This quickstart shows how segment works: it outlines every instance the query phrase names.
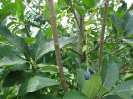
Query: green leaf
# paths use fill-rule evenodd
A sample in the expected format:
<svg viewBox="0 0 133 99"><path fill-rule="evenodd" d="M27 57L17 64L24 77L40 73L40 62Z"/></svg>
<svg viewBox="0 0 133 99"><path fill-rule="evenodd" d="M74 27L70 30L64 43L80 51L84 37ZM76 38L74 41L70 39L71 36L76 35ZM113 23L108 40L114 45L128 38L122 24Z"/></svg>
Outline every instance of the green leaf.
<svg viewBox="0 0 133 99"><path fill-rule="evenodd" d="M31 92L25 95L24 98L25 99L60 99L56 97L48 94L40 94L40 92L38 91L34 92Z"/></svg>
<svg viewBox="0 0 133 99"><path fill-rule="evenodd" d="M46 39L44 33L46 32L40 29L37 34L35 38L36 38L36 42L31 45L31 51L32 55L31 53L33 59L34 59L38 56L37 55L40 51L44 43L45 44L46 43Z"/></svg>
<svg viewBox="0 0 133 99"><path fill-rule="evenodd" d="M42 68L45 72L56 73L58 72L58 67L54 65L42 64L37 64L38 67Z"/></svg>
<svg viewBox="0 0 133 99"><path fill-rule="evenodd" d="M98 97L101 97L105 95L111 91L102 86L100 89L99 94L98 92Z"/></svg>
<svg viewBox="0 0 133 99"><path fill-rule="evenodd" d="M16 83L17 85L22 83L28 79L32 76L33 76L33 73L32 72L18 71L12 71L9 73L8 74L5 78L3 82L3 85L1 86L6 87L11 87L15 85ZM9 84L9 82L10 82L10 83Z"/></svg>
<svg viewBox="0 0 133 99"><path fill-rule="evenodd" d="M123 39L122 40L132 45L133 43L133 38L129 37L126 37Z"/></svg>
<svg viewBox="0 0 133 99"><path fill-rule="evenodd" d="M84 76L85 72L83 69L78 69L77 72L77 80L79 89L81 90L85 80Z"/></svg>
<svg viewBox="0 0 133 99"><path fill-rule="evenodd" d="M120 97L121 96L115 95L109 95L103 98L104 99L124 99Z"/></svg>
<svg viewBox="0 0 133 99"><path fill-rule="evenodd" d="M17 23L13 21L13 22L8 23L6 27L8 28L14 25L15 24Z"/></svg>
<svg viewBox="0 0 133 99"><path fill-rule="evenodd" d="M101 75L103 84L104 87L108 89L111 89L114 84L115 84L118 79L119 75L119 71L118 66L113 60L111 56L109 58L109 63L106 58L103 60L102 65Z"/></svg>
<svg viewBox="0 0 133 99"><path fill-rule="evenodd" d="M133 80L133 76L131 75L124 80L124 81L131 80Z"/></svg>
<svg viewBox="0 0 133 99"><path fill-rule="evenodd" d="M58 0L58 2L57 3L59 8L64 7L62 8L67 7L67 3L63 0ZM69 1L68 0L68 2L69 2Z"/></svg>
<svg viewBox="0 0 133 99"><path fill-rule="evenodd" d="M0 26L0 33L9 41L18 49L21 50L28 58L28 56L30 53L28 45L24 42L23 38L20 37L16 35L11 33L10 30L3 26Z"/></svg>
<svg viewBox="0 0 133 99"><path fill-rule="evenodd" d="M47 29L46 34L45 34L47 39L50 39L52 36L52 27L51 27Z"/></svg>
<svg viewBox="0 0 133 99"><path fill-rule="evenodd" d="M69 49L66 53L69 59L70 57L72 61L77 64L77 60L76 59L80 56L78 54L72 51L69 51ZM73 65L72 68L74 68Z"/></svg>
<svg viewBox="0 0 133 99"><path fill-rule="evenodd" d="M121 92L130 93L128 94L133 95L133 80L128 80L130 81L126 81L119 85L115 88L114 87L113 91L118 93Z"/></svg>
<svg viewBox="0 0 133 99"><path fill-rule="evenodd" d="M0 21L4 20L8 15L10 15L11 12L16 8L16 4L12 3L8 3L10 4L6 4L1 10L0 8L0 14L1 18L0 16Z"/></svg>
<svg viewBox="0 0 133 99"><path fill-rule="evenodd" d="M82 53L83 52L87 50L87 45L84 45L82 49Z"/></svg>
<svg viewBox="0 0 133 99"><path fill-rule="evenodd" d="M101 76L98 74L92 74L90 79L85 81L82 88L82 91L81 91L84 95L90 99L93 99L99 90L102 84Z"/></svg>
<svg viewBox="0 0 133 99"><path fill-rule="evenodd" d="M42 47L40 48L41 47L37 48L35 49L37 49L36 54L36 58L37 60L43 56L45 54L56 49L54 47L54 42L52 41L48 42L43 42L45 43L38 45ZM76 38L75 36L71 37L63 37L59 39L59 47L62 48L66 45L73 42Z"/></svg>
<svg viewBox="0 0 133 99"><path fill-rule="evenodd" d="M26 37L28 38L24 38L24 41L28 44L32 44L35 40L35 38L33 37Z"/></svg>
<svg viewBox="0 0 133 99"><path fill-rule="evenodd" d="M0 99L5 99L4 96L0 95Z"/></svg>
<svg viewBox="0 0 133 99"><path fill-rule="evenodd" d="M48 94L43 94L45 95L41 95L35 99L41 98L39 99L60 99L56 97Z"/></svg>
<svg viewBox="0 0 133 99"><path fill-rule="evenodd" d="M13 53L13 52L10 46L6 45L4 46L0 46L0 57L4 58L2 57L7 56L14 54Z"/></svg>
<svg viewBox="0 0 133 99"><path fill-rule="evenodd" d="M124 30L122 28L122 22L119 17L116 16L118 15L112 14L111 19L112 19L113 27L115 27L117 31L117 33L119 37L123 35Z"/></svg>
<svg viewBox="0 0 133 99"><path fill-rule="evenodd" d="M62 6L61 5L60 10L66 10L70 7L66 6Z"/></svg>
<svg viewBox="0 0 133 99"><path fill-rule="evenodd" d="M113 25L116 29L117 31L118 37L123 36L124 31L123 30L121 27L119 27L117 23L113 21L112 20Z"/></svg>
<svg viewBox="0 0 133 99"><path fill-rule="evenodd" d="M118 8L118 13L120 13L124 14L125 11L126 13L127 7L127 3L125 1L121 1L122 5Z"/></svg>
<svg viewBox="0 0 133 99"><path fill-rule="evenodd" d="M22 21L24 20L24 14L25 6L22 2L22 0L18 0L16 3L17 7L16 9L17 11L18 19Z"/></svg>
<svg viewBox="0 0 133 99"><path fill-rule="evenodd" d="M113 21L118 24L119 27L122 27L122 22L118 16L114 14L112 14L111 17L112 21Z"/></svg>
<svg viewBox="0 0 133 99"><path fill-rule="evenodd" d="M30 65L27 61L27 63L17 65L13 65L15 66L11 69L11 71L22 70L30 69Z"/></svg>
<svg viewBox="0 0 133 99"><path fill-rule="evenodd" d="M11 65L22 64L28 62L22 58L18 56L12 55L14 56L6 56L0 60L0 66Z"/></svg>
<svg viewBox="0 0 133 99"><path fill-rule="evenodd" d="M93 6L101 0L82 0L82 3L86 9L91 9L89 8L95 7Z"/></svg>
<svg viewBox="0 0 133 99"><path fill-rule="evenodd" d="M133 11L129 11L124 18L123 23L123 27L125 35L128 35L133 34L132 30L133 32Z"/></svg>
<svg viewBox="0 0 133 99"><path fill-rule="evenodd" d="M88 99L88 98L84 96L81 92L75 90L71 90L69 91L64 95L63 99Z"/></svg>
<svg viewBox="0 0 133 99"><path fill-rule="evenodd" d="M5 26L7 22L7 16L1 23L0 21L0 25Z"/></svg>
<svg viewBox="0 0 133 99"><path fill-rule="evenodd" d="M68 4L69 6L69 1L68 0L63 0Z"/></svg>
<svg viewBox="0 0 133 99"><path fill-rule="evenodd" d="M28 22L25 24L25 28L21 29L26 33L27 37L31 37L31 33L29 32L31 32L30 27L31 27L31 23L29 22Z"/></svg>
<svg viewBox="0 0 133 99"><path fill-rule="evenodd" d="M8 41L5 37L1 36L0 37L0 42L8 42Z"/></svg>
<svg viewBox="0 0 133 99"><path fill-rule="evenodd" d="M80 15L84 15L85 14L85 10L82 6L78 6L78 5L74 3L74 7Z"/></svg>
<svg viewBox="0 0 133 99"><path fill-rule="evenodd" d="M33 92L48 86L58 85L60 83L52 79L43 77L35 76L31 78L22 84L19 91L18 95L21 96L22 96L29 92Z"/></svg>
<svg viewBox="0 0 133 99"><path fill-rule="evenodd" d="M124 99L133 99L131 95L129 93L125 92L118 92L117 94Z"/></svg>
<svg viewBox="0 0 133 99"><path fill-rule="evenodd" d="M31 3L31 0L26 0L28 4Z"/></svg>

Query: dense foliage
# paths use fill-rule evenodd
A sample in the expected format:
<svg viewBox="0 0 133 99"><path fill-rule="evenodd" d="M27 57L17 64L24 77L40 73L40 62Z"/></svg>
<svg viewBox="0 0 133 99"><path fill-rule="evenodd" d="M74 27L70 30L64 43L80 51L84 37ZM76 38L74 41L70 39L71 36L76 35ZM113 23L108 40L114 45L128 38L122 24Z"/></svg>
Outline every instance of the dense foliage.
<svg viewBox="0 0 133 99"><path fill-rule="evenodd" d="M50 7L48 4L53 0L14 0L14 2L11 0L0 0L1 7L0 12L0 99L132 99L133 95L133 60L133 46L132 48L133 40L133 15L132 6L128 9L126 4L124 0L110 0L109 5L106 3L106 0L59 0L56 2L54 2L54 9L56 16L56 28L58 33L58 37L60 52L61 57L63 66L63 71L64 75L67 88L67 93L62 87L63 83L61 78L63 75L61 75L59 66L57 64L59 60L57 60L57 55L55 49L55 40L54 33L52 25L52 17L53 13L50 12ZM104 37L105 38L101 39L101 33L104 33ZM107 23L104 19L104 15L106 19L106 14L107 16ZM103 44L103 48L101 51L101 44ZM107 24L101 24L105 22ZM104 25L106 26L104 31ZM107 9L107 14L105 12ZM106 7L108 6L108 10Z"/></svg>

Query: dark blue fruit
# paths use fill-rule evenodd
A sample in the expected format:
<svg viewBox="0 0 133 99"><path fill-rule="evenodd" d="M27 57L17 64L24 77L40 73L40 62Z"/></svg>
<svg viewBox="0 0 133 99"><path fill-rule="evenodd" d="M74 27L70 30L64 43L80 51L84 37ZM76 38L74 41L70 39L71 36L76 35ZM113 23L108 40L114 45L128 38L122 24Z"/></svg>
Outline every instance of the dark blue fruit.
<svg viewBox="0 0 133 99"><path fill-rule="evenodd" d="M39 15L38 15L35 20L35 21L39 22L37 21L40 21L41 16Z"/></svg>
<svg viewBox="0 0 133 99"><path fill-rule="evenodd" d="M43 25L44 23L45 25L46 21L43 17L42 22Z"/></svg>
<svg viewBox="0 0 133 99"><path fill-rule="evenodd" d="M68 32L67 37L70 37L70 33L69 34Z"/></svg>
<svg viewBox="0 0 133 99"><path fill-rule="evenodd" d="M85 72L84 76L85 80L89 80L91 75L89 71L88 71L86 72Z"/></svg>
<svg viewBox="0 0 133 99"><path fill-rule="evenodd" d="M88 71L92 74L94 74L94 71L93 67L89 67Z"/></svg>

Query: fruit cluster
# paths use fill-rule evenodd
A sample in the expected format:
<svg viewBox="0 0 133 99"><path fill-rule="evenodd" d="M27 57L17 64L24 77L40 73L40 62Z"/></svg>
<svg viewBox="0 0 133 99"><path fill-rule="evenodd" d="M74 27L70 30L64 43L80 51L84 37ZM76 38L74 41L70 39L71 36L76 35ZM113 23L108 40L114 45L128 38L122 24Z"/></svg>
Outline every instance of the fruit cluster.
<svg viewBox="0 0 133 99"><path fill-rule="evenodd" d="M35 19L36 22L39 22L41 18L41 15L38 15ZM46 22L45 18L42 18L41 22L42 20L42 24L45 24Z"/></svg>
<svg viewBox="0 0 133 99"><path fill-rule="evenodd" d="M94 73L94 69L91 67L89 67L87 72L85 72L84 76L85 80L89 80L92 73L93 75Z"/></svg>

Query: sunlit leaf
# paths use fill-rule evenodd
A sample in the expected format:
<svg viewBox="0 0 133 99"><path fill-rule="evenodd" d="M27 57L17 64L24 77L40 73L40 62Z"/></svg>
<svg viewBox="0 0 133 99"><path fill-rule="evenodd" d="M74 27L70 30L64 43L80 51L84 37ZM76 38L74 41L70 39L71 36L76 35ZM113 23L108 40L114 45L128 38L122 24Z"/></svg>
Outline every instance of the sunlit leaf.
<svg viewBox="0 0 133 99"><path fill-rule="evenodd" d="M93 99L98 92L102 84L101 76L98 74L92 74L90 79L85 81L83 85L82 90L81 92L87 97L90 99Z"/></svg>
<svg viewBox="0 0 133 99"><path fill-rule="evenodd" d="M0 14L1 18L0 16L0 21L4 20L8 15L10 15L12 10L16 8L16 4L12 3L8 3L10 4L6 4L1 10L0 8Z"/></svg>
<svg viewBox="0 0 133 99"><path fill-rule="evenodd" d="M28 45L27 45L23 39L23 38L11 33L10 30L3 26L0 26L0 33L9 41L17 48L23 52L28 58L30 53L29 49Z"/></svg>
<svg viewBox="0 0 133 99"><path fill-rule="evenodd" d="M18 56L12 55L14 56L6 56L0 60L0 66L13 65L26 63L27 61L22 58Z"/></svg>

